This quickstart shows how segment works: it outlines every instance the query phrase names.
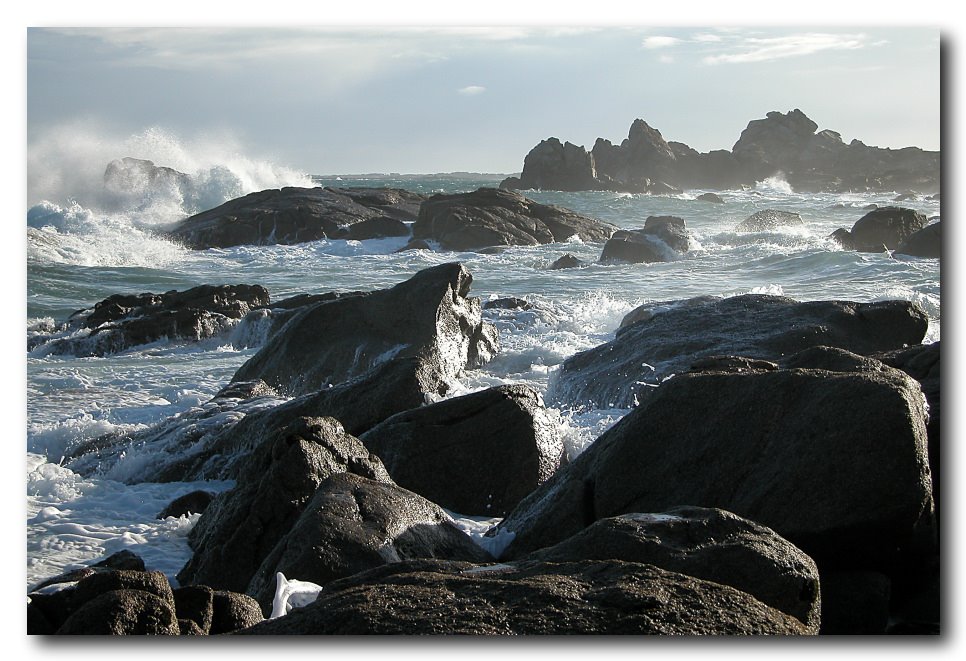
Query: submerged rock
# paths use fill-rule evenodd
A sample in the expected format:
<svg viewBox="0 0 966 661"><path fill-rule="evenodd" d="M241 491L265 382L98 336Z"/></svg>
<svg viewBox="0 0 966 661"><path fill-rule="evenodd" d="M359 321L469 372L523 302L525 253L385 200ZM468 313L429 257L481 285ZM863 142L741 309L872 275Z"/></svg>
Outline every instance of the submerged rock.
<svg viewBox="0 0 966 661"><path fill-rule="evenodd" d="M421 205L418 219L413 227L413 239L435 240L446 250L474 250L493 246L534 245L566 241L575 236L584 241L605 241L616 228L610 224L583 216L561 207L540 204L509 190L485 188L470 193L434 195Z"/></svg>
<svg viewBox="0 0 966 661"><path fill-rule="evenodd" d="M294 244L326 238L334 239L353 238L352 226L368 220L366 227L355 231L369 238L376 236L397 236L402 231L398 222L376 221L381 218L397 221L414 221L424 196L401 189L379 188L309 188L285 187L254 192L183 220L168 236L192 249L223 248L240 245Z"/></svg>
<svg viewBox="0 0 966 661"><path fill-rule="evenodd" d="M573 268L577 268L586 265L583 261L571 254L567 253L556 260L547 268L550 270L557 270Z"/></svg>
<svg viewBox="0 0 966 661"><path fill-rule="evenodd" d="M696 196L696 200L704 201L714 203L722 204L724 201L720 196L714 193L709 192Z"/></svg>
<svg viewBox="0 0 966 661"><path fill-rule="evenodd" d="M736 227L734 231L741 232L764 232L777 230L786 227L797 227L804 226L804 222L798 213L771 209L766 209L753 214Z"/></svg>
<svg viewBox="0 0 966 661"><path fill-rule="evenodd" d="M868 354L920 343L927 329L928 317L918 305L907 301L884 301L869 303L842 301L799 302L785 297L753 294L720 299L705 297L683 301L649 304L629 313L628 318L640 319L618 329L614 340L571 357L564 362L548 390L548 400L561 405L590 405L601 408L627 408L644 399L665 377L686 372L697 359L718 355L733 355L772 361L813 346L834 346L861 354Z"/></svg>
<svg viewBox="0 0 966 661"><path fill-rule="evenodd" d="M690 243L690 235L683 219L672 216L652 216L647 218L644 228L635 230L617 230L605 244L599 259L600 263L643 263L671 261L688 251Z"/></svg>
<svg viewBox="0 0 966 661"><path fill-rule="evenodd" d="M453 511L470 515L505 516L520 500L552 475L567 458L556 426L550 418L538 393L528 386L507 385L485 390L394 415L361 436L362 443L381 459L395 482Z"/></svg>
<svg viewBox="0 0 966 661"><path fill-rule="evenodd" d="M519 635L562 634L741 635L761 634L800 635L809 633L799 620L767 606L751 596L727 586L669 572L650 565L609 560L556 563L527 562L485 566L437 560L411 560L369 570L329 584L314 603L281 617L238 632L244 635L320 634L350 635L355 634Z"/></svg>

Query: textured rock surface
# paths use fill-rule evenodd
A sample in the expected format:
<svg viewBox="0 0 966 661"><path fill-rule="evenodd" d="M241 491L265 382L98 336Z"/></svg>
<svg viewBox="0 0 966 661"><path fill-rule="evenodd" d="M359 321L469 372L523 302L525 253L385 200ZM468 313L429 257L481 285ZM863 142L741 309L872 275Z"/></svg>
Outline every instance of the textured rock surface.
<svg viewBox="0 0 966 661"><path fill-rule="evenodd" d="M771 231L787 227L799 227L804 225L801 216L797 213L771 209L766 209L755 213L738 225L734 230L738 232L760 232Z"/></svg>
<svg viewBox="0 0 966 661"><path fill-rule="evenodd" d="M941 258L942 247L941 220L925 227L904 238L896 249L896 253L915 257L936 258Z"/></svg>

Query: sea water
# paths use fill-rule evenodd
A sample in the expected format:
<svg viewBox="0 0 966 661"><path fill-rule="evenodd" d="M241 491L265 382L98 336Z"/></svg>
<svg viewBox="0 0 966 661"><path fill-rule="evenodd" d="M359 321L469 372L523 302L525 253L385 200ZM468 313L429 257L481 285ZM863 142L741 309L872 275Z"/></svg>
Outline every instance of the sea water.
<svg viewBox="0 0 966 661"><path fill-rule="evenodd" d="M837 228L851 228L871 204L909 206L938 220L939 202L925 197L894 203L895 193L806 194L793 192L779 175L743 191L718 191L725 204L698 201L699 189L665 197L609 192L523 191L535 201L563 206L624 228L639 228L650 215L674 215L685 219L693 240L686 256L661 264L597 265L602 245L578 241L512 248L496 253L411 251L395 253L406 239L324 240L292 246L248 246L192 252L157 234L187 216L248 192L287 185L398 187L425 194L462 192L497 185L502 175L427 175L311 176L280 166L215 151L200 159L164 135L148 133L112 152L90 150L83 162L62 164L32 160L27 225L27 336L48 330L52 324L115 293L167 292L205 284L261 284L278 300L295 294L386 288L425 268L450 261L461 261L474 276L471 294L486 300L510 296L527 299L530 310L487 310L483 315L499 329L501 351L486 367L467 373L450 397L505 383L526 383L545 393L555 371L567 357L610 340L624 315L640 304L704 295L777 294L801 300L842 299L862 302L903 298L920 304L931 318L925 342L940 340L940 269L938 260L845 251L826 237ZM161 341L103 358L46 355L41 348L27 355L26 485L27 489L27 586L125 548L139 554L148 566L173 578L191 555L185 539L199 515L159 520L155 516L173 499L198 488L216 492L231 488L230 481L156 484L130 481L150 458L133 455L108 475L78 475L62 465L62 459L74 446L105 433L143 429L207 402L265 340L257 329L240 325L223 336L195 344ZM189 201L170 191L135 190L123 195L103 190L103 169L111 159L131 155L186 172L206 195ZM551 410L572 458L628 412L621 409ZM744 234L732 229L752 213L767 208L798 212L805 226L780 231ZM463 529L477 541L496 521L453 514ZM552 262L568 252L588 264L578 269L548 270Z"/></svg>

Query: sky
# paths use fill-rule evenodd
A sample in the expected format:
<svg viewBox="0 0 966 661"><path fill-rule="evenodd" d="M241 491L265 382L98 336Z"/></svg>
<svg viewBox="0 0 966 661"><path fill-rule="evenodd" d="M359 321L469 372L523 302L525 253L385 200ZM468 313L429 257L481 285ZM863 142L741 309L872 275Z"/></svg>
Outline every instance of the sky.
<svg viewBox="0 0 966 661"><path fill-rule="evenodd" d="M258 27L254 25L162 27L33 27L27 31L27 149L39 151L66 134L131 147L125 136L164 135L181 144L217 144L312 174L387 172L416 173L461 171L519 173L528 150L550 136L591 148L599 136L619 144L634 119L641 118L665 136L703 151L731 148L750 120L799 108L822 128L880 147L940 149L940 29L926 26L721 23L693 24L688 20L630 24L572 20L566 24L514 23L505 17L499 24L400 24ZM152 157L141 140L143 152L115 156Z"/></svg>

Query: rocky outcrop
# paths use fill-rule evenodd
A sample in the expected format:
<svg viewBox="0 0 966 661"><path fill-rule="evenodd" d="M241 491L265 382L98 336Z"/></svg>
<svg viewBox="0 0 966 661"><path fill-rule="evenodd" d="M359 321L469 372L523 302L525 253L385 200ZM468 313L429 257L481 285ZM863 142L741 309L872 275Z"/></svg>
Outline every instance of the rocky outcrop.
<svg viewBox="0 0 966 661"><path fill-rule="evenodd" d="M927 219L925 215L912 209L900 207L878 207L865 215L852 226L851 230L839 229L830 236L846 248L862 251L878 251L883 247L889 250L895 250L907 239L926 227ZM928 239L923 244L931 243Z"/></svg>
<svg viewBox="0 0 966 661"><path fill-rule="evenodd" d="M605 244L599 259L600 263L643 263L673 261L689 250L690 242L690 234L683 219L672 216L652 216L647 218L644 228L636 230L617 230Z"/></svg>
<svg viewBox="0 0 966 661"><path fill-rule="evenodd" d="M183 220L168 236L192 249L223 248L240 245L296 244L325 238L336 239L382 236L397 236L401 230L398 221L414 221L424 196L401 189L381 188L309 188L285 187L254 192ZM364 222L364 226L353 233L353 225Z"/></svg>
<svg viewBox="0 0 966 661"><path fill-rule="evenodd" d="M736 232L762 232L773 231L788 227L800 227L804 226L804 222L798 213L779 210L767 209L755 213L739 224L735 229Z"/></svg>
<svg viewBox="0 0 966 661"><path fill-rule="evenodd" d="M561 207L540 204L509 190L481 188L471 193L434 195L421 205L418 218L413 227L413 239L434 240L445 250L474 250L492 246L535 245L566 241L575 236L584 241L603 242L617 229L610 224L583 216Z"/></svg>
<svg viewBox="0 0 966 661"><path fill-rule="evenodd" d="M659 513L632 513L600 519L575 535L553 546L531 553L525 559L546 562L568 562L611 559L653 565L662 569L729 586L753 596L762 602L800 620L811 633L818 633L820 621L820 596L818 571L812 559L768 528L719 509L684 506Z"/></svg>
<svg viewBox="0 0 966 661"><path fill-rule="evenodd" d="M529 562L486 566L436 560L415 560L378 567L329 584L314 603L237 633L244 635L326 634L342 635L365 634L523 635L562 634L743 635L758 634L803 635L808 631L797 619L766 606L752 596L726 586L670 572L648 565L611 560L562 563Z"/></svg>
<svg viewBox="0 0 966 661"><path fill-rule="evenodd" d="M550 419L539 394L530 387L506 385L485 390L394 415L361 436L362 443L381 459L394 482L450 510L469 515L504 516L524 497L553 474L567 458L556 426Z"/></svg>
<svg viewBox="0 0 966 661"><path fill-rule="evenodd" d="M253 576L247 591L257 599L266 613L270 611L276 588L277 572L323 586L334 580L382 565L420 558L484 562L492 561L492 557L460 530L440 507L414 493L388 482L371 480L352 473L336 474L322 482L298 519L269 553Z"/></svg>
<svg viewBox="0 0 966 661"><path fill-rule="evenodd" d="M814 346L834 346L864 355L921 343L928 326L928 316L918 305L905 301L884 301L869 303L842 301L799 302L785 297L762 295L743 295L722 299L704 297L683 301L647 304L629 313L636 321L618 329L614 340L571 357L563 363L548 391L548 400L560 405L591 405L597 408L628 408L647 397L668 375L685 373L697 359L718 355L732 355L774 361Z"/></svg>
<svg viewBox="0 0 966 661"><path fill-rule="evenodd" d="M894 370L883 373L852 373L797 369L755 372L682 374L669 380L569 464L531 494L493 532L514 534L502 557L515 559L574 535L598 519L634 512L662 512L684 503L725 509L773 530L813 558L821 570L851 568L889 572L907 557L919 557L922 547L935 549L932 484L927 458L924 398L917 382Z"/></svg>
<svg viewBox="0 0 966 661"><path fill-rule="evenodd" d="M183 291L170 291L165 293L115 294L97 303L91 308L77 311L51 333L34 335L28 341L28 349L45 354L71 354L77 356L104 356L163 339L175 341L198 341L223 334L236 326L238 321L255 308L269 305L269 292L261 285L204 285Z"/></svg>
<svg viewBox="0 0 966 661"><path fill-rule="evenodd" d="M902 240L896 249L894 253L908 256L940 259L942 250L941 221L937 221L915 232Z"/></svg>
<svg viewBox="0 0 966 661"><path fill-rule="evenodd" d="M799 192L893 191L910 189L922 192L939 191L940 153L912 147L894 150L868 146L856 139L846 145L836 131L821 129L799 109L785 113L770 111L764 118L751 121L731 149L700 153L683 143L665 140L659 132L640 119L634 120L626 138L618 145L599 137L591 152L554 138L543 141L526 157L520 180L503 182L508 187L534 187L557 190L615 190L639 193L656 193L673 189L725 189L751 185L768 177L782 175Z"/></svg>

